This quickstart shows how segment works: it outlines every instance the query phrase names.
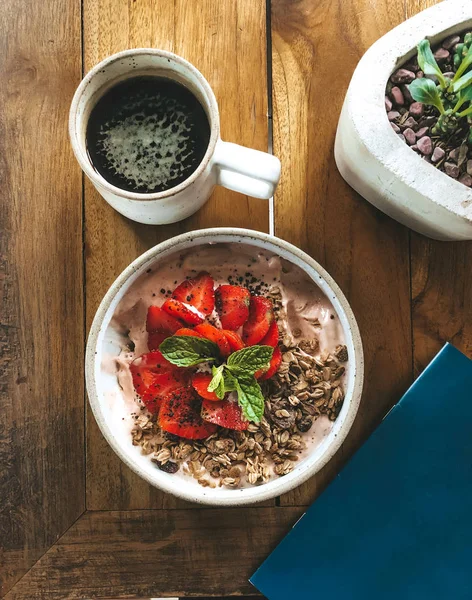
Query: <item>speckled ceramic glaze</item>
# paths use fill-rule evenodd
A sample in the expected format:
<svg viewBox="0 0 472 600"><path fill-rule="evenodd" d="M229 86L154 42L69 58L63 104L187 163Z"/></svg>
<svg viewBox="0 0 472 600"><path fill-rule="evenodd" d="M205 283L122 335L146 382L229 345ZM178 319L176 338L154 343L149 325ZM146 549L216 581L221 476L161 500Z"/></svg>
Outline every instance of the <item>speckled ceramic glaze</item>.
<svg viewBox="0 0 472 600"><path fill-rule="evenodd" d="M89 401L98 424L107 441L122 460L141 477L156 487L189 501L217 505L234 505L254 503L278 496L301 484L321 469L331 458L341 445L351 427L359 405L363 383L363 351L359 330L350 306L340 289L328 273L312 258L292 245L275 237L259 232L241 229L216 228L197 231L178 236L156 246L135 260L113 283L98 309L89 334L86 355L86 379ZM132 444L130 435L112 426L111 407L107 401L105 391L112 386L119 387L115 376L103 369L102 360L105 352L109 355L119 355L120 349L110 323L116 307L134 281L169 255L210 243L227 243L231 242L255 247L274 253L303 269L324 293L336 312L342 326L349 355L349 364L345 385L345 400L341 411L331 431L318 446L287 475L256 487L252 486L236 489L202 487L190 477L176 477L160 470Z"/></svg>

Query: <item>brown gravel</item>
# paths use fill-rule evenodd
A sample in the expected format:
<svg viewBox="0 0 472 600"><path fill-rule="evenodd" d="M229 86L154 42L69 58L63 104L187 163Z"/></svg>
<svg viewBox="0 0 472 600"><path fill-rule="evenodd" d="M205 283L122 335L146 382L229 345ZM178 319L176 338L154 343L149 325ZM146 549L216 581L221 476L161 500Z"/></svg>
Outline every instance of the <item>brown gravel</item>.
<svg viewBox="0 0 472 600"><path fill-rule="evenodd" d="M393 129L400 139L425 160L444 173L468 187L472 187L472 178L467 169L468 159L472 159L472 152L467 143L470 126L465 122L451 135L447 138L433 135L431 130L438 117L438 112L435 108L413 101L406 85L414 79L424 77L424 74L419 67L415 56L404 65L392 73L386 89L385 104L387 115ZM452 77L456 69L453 64L453 55L456 44L462 41L466 32L445 38L440 44L431 47L443 74Z"/></svg>

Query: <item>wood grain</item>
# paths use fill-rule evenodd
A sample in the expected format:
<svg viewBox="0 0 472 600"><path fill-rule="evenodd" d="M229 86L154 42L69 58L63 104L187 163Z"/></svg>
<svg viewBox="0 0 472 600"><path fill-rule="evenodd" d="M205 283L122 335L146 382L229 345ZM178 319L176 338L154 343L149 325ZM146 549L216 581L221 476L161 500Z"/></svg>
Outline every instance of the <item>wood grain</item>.
<svg viewBox="0 0 472 600"><path fill-rule="evenodd" d="M244 510L231 509L111 512L98 512L86 513L29 572L4 599L7 600L58 600L80 598L127 598L132 597L253 595L256 591L247 580L301 514L298 508L249 508Z"/></svg>
<svg viewBox="0 0 472 600"><path fill-rule="evenodd" d="M303 486L282 498L282 504L305 504L311 502L376 425L409 384L412 376L410 305L409 243L407 230L375 209L352 190L341 178L334 163L333 144L341 105L354 68L367 47L404 18L403 1L336 0L310 1L272 0L272 20L274 131L274 152L282 160L282 178L275 200L275 233L305 250L326 267L347 295L360 326L365 352L365 390L358 416L350 435L339 453L319 475Z"/></svg>
<svg viewBox="0 0 472 600"><path fill-rule="evenodd" d="M416 376L420 373L444 344L448 340L472 359L472 280L470 276L470 266L472 262L472 242L447 243L431 240L412 232L411 237L412 297L414 364ZM411 16L420 10L436 4L436 0L405 0L406 16Z"/></svg>
<svg viewBox="0 0 472 600"><path fill-rule="evenodd" d="M31 0L4 0L0 5L0 176L1 194L0 217L0 592L4 594L84 510L84 455L83 325L82 218L80 170L72 155L67 134L67 118L71 96L80 79L80 2L73 0L38 2Z"/></svg>
<svg viewBox="0 0 472 600"><path fill-rule="evenodd" d="M207 0L191 4L184 0L161 0L158 4L152 0L84 0L84 50L86 71L109 54L128 48L152 46L173 51L193 62L207 78L214 89L220 108L222 135L225 139L266 151L268 144L266 68L265 5L264 0L221 2ZM237 226L268 231L268 203L218 188L208 203L199 213L180 224L158 227L140 225L127 220L114 211L87 182L85 194L86 218L86 307L88 327L104 293L119 273L137 256L160 241L182 232L212 226ZM92 509L124 509L172 507L185 505L149 486L121 463L102 437L89 410L87 422L87 506Z"/></svg>
<svg viewBox="0 0 472 600"><path fill-rule="evenodd" d="M448 340L472 359L472 281L470 275L470 266L472 262L472 246L471 242L455 243L446 243L429 240L417 234L412 234L411 254L412 258L413 329L414 343L415 375L418 375L427 365L444 344Z"/></svg>

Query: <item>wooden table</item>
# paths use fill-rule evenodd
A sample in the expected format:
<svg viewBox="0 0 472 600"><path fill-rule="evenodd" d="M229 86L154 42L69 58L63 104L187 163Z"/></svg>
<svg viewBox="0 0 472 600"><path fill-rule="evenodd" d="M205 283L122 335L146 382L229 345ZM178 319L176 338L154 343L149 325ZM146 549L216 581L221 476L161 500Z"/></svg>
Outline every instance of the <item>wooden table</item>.
<svg viewBox="0 0 472 600"><path fill-rule="evenodd" d="M434 242L412 232L380 213L348 187L337 172L333 157L333 141L340 108L352 71L365 49L382 34L435 0L275 0L266 7L265 0L85 0L3 0L0 6L1 49L0 124L1 235L0 240L0 392L2 401L0 435L0 554L2 593L8 600L37 599L257 595L246 579L332 478L447 339L472 356L472 244ZM141 46L169 49L192 61L211 82L220 104L223 138L263 150L272 146L284 169L275 200L274 233L302 248L328 269L348 296L361 328L366 356L366 385L360 412L349 437L335 459L310 482L276 500L248 508L220 509L199 507L180 501L149 486L121 463L103 439L86 403L83 379L84 342L95 310L108 286L129 262L158 242L181 232L208 226L240 226L267 231L271 229L269 203L219 189L200 213L179 224L159 227L138 225L118 215L84 179L72 154L67 133L67 117L72 95L83 74L104 57L122 49Z"/></svg>

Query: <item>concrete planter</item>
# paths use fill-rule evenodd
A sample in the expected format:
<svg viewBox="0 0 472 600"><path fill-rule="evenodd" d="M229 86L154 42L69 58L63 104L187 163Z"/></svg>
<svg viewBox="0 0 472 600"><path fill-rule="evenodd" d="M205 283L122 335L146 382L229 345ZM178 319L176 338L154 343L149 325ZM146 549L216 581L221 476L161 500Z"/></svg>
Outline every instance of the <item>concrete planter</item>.
<svg viewBox="0 0 472 600"><path fill-rule="evenodd" d="M416 53L416 45L426 37L434 44L448 36L472 27L472 0L446 0L437 5L425 10L389 32L370 47L360 61L352 77L339 120L335 145L335 159L341 175L354 189L375 206L393 218L420 233L439 240L472 240L472 189L452 179L421 158L396 136L390 125L384 107L385 88L391 73Z"/></svg>

